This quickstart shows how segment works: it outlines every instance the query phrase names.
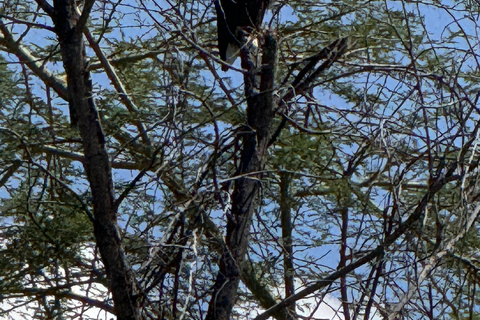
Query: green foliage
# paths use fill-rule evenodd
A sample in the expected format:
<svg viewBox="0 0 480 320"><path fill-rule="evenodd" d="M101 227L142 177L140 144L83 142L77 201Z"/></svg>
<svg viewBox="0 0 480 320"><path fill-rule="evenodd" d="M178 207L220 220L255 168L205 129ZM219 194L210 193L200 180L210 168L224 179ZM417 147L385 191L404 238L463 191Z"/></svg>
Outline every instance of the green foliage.
<svg viewBox="0 0 480 320"><path fill-rule="evenodd" d="M258 208L252 224L248 257L253 276L277 298L284 297L284 253L281 216L281 174L292 174L287 203L292 215L295 276L300 284L312 283L361 258L385 243L396 230L402 234L383 249L383 256L360 267L317 292L319 297L329 293L347 300L343 312L360 315L366 310L389 313L409 288L417 288L403 307L405 319L457 319L478 318L477 268L478 231L476 225L466 231L467 219L476 211L477 195L478 80L476 2L346 1L275 1L265 24L275 31L279 46L275 85L275 129L287 121L268 151ZM210 296L221 253L246 131L246 104L242 71L220 72L216 57L215 20L212 1L132 2L96 2L87 27L109 61L127 95L118 92L100 59L87 43L87 53L94 86L93 97L99 112L114 175L121 241L132 273L142 289L143 312L155 318L172 318L168 313L185 311L186 318L201 319ZM66 85L57 38L51 33L52 21L32 3L0 0L2 19L0 45L0 300L0 314L11 309L20 313L24 302L41 318L89 317L88 307L111 311L104 270L94 242L91 191L82 166L84 148L77 129L68 124L68 104L51 84ZM309 58L343 36L350 38L352 45L340 59L321 72L309 88L287 101L282 101ZM39 73L6 42L8 31L31 54L32 60L44 68ZM247 304L260 305L261 299L242 284L240 300L234 312L241 318ZM418 277L434 257L433 267L422 283ZM418 213L415 223L402 230L407 220ZM74 291L98 303L67 295ZM431 22L437 15L441 28ZM300 300L299 307L313 302ZM447 178L450 166L456 167Z"/></svg>

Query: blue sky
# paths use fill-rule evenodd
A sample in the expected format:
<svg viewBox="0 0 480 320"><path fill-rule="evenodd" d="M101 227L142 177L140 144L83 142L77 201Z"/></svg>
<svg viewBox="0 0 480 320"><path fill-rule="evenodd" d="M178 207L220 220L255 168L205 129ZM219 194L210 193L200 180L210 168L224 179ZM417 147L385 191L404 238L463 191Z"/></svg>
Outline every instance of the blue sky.
<svg viewBox="0 0 480 320"><path fill-rule="evenodd" d="M442 42L448 34L448 29L452 32L458 31L458 26L452 21L452 17L442 9L436 9L419 4L420 12L425 18L426 29L430 31L429 37L436 41ZM352 106L347 103L334 94L328 93L323 93L319 91L315 93L317 97L325 105L337 107L347 110ZM313 256L322 256L329 251L333 253L323 261L325 265L331 268L335 268L338 262L337 247L333 245L331 246L324 246L311 253ZM157 30L149 27L143 28L132 28L125 31L126 35L134 39L138 37L144 39L156 35ZM39 31L29 35L25 40L40 46L44 45L46 31ZM474 34L478 31L474 28L474 23L468 20L470 18L463 16L463 12L459 12L459 22L462 26L466 30ZM220 72L220 76L231 77L233 86L239 86L242 81L240 74L235 71L229 71L225 73ZM109 82L104 74L94 74L94 80L96 84L104 87L111 88ZM136 171L131 171L117 170L116 177L120 179L129 180L136 175ZM291 9L286 6L281 18L286 21L297 21ZM361 76L358 80L359 86L359 90L370 90L375 91L377 87L367 88L361 84L367 79ZM352 154L358 150L355 146L344 146L345 153ZM47 64L50 69L56 71L61 70L61 66L58 64ZM202 73L207 81L213 81L209 72ZM347 117L353 121L359 118L352 113L348 113ZM380 194L378 198L378 203L379 207L383 207L382 200L384 195ZM406 4L414 13L416 9L416 5L412 3ZM39 87L35 91L39 96L43 96L43 90ZM464 65L466 67L475 67L473 60ZM394 86L396 81L389 79L388 86ZM391 109L385 110L385 116L390 116L392 111ZM390 3L394 7L398 7L402 4L400 2ZM338 234L338 230L332 229L332 233ZM139 17L131 16L132 22ZM78 186L79 191L83 190L84 186ZM239 67L239 60L236 60L236 66ZM128 10L127 5L121 10ZM473 47L478 50L478 43ZM332 299L334 305L336 303L333 297ZM0 195L3 195L2 190L0 190ZM378 82L377 78L372 82ZM156 210L161 211L161 209L155 208ZM55 102L59 102L58 98Z"/></svg>

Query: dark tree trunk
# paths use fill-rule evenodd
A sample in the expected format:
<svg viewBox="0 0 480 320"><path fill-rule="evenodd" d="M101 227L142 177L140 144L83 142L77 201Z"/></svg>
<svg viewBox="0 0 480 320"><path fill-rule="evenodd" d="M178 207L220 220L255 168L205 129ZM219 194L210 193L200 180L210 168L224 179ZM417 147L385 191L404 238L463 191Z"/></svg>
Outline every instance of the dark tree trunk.
<svg viewBox="0 0 480 320"><path fill-rule="evenodd" d="M60 44L64 66L67 76L69 100L73 121L78 123L84 149L85 158L84 165L92 192L94 213L94 229L97 245L106 269L109 287L112 293L115 312L119 320L131 320L140 319L135 282L132 272L126 262L120 239L114 204L114 197L112 175L104 137L97 111L92 95L92 85L87 65L82 31L86 20L86 15L80 20L80 15L76 12L75 1L71 0L54 0L54 5L52 17Z"/></svg>
<svg viewBox="0 0 480 320"><path fill-rule="evenodd" d="M235 181L234 190L232 196L232 208L231 213L227 220L227 228L226 241L228 249L222 255L219 266L219 270L206 320L225 320L229 319L233 307L236 302L241 269L248 246L250 227L254 210L257 206L257 198L267 153L266 152L274 114L273 103L273 87L277 45L273 34L269 32L264 35L262 69L257 64L255 58L245 45L241 54L243 69L247 71L244 75L245 91L247 102L247 124L242 135L242 145L240 166L237 173L239 177Z"/></svg>

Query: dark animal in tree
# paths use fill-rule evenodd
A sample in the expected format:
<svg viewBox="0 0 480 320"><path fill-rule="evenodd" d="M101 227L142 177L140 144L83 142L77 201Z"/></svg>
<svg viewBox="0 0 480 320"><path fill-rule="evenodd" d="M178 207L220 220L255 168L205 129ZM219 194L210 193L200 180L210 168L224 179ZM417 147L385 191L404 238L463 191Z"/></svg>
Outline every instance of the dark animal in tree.
<svg viewBox="0 0 480 320"><path fill-rule="evenodd" d="M218 46L221 59L227 63L232 64L238 56L238 52L245 43L245 39L261 26L265 12L271 0L214 0L217 16ZM227 72L228 66L222 64L222 70Z"/></svg>

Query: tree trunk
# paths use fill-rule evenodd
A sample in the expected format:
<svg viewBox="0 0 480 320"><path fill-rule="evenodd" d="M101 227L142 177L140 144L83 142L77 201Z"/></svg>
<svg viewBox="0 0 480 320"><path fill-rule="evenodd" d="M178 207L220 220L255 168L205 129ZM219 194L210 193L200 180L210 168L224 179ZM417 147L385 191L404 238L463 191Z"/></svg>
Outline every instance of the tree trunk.
<svg viewBox="0 0 480 320"><path fill-rule="evenodd" d="M73 122L78 122L84 150L85 157L84 166L91 189L93 198L94 218L94 229L97 245L106 269L109 287L112 293L115 312L119 320L132 320L139 319L139 310L135 281L132 273L125 260L125 256L122 249L114 205L114 196L112 176L109 159L105 145L105 140L95 104L92 95L92 84L88 70L82 31L84 25L78 21L84 21L76 11L75 1L67 0L54 0L54 8L52 17L60 44L64 66L67 76L69 99Z"/></svg>
<svg viewBox="0 0 480 320"><path fill-rule="evenodd" d="M246 71L244 75L245 91L247 102L247 125L242 135L242 145L240 166L237 173L238 177L235 181L234 190L232 196L232 206L231 213L227 220L227 226L226 241L228 249L221 256L219 269L206 320L226 320L230 318L230 314L237 299L241 267L243 263L248 246L250 227L254 210L257 206L257 198L265 162L268 143L274 114L273 103L273 86L277 46L275 38L269 31L264 37L263 49L262 68L258 67L254 56L245 45L241 52L242 66ZM261 83L256 84L259 78Z"/></svg>

